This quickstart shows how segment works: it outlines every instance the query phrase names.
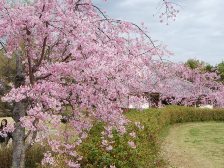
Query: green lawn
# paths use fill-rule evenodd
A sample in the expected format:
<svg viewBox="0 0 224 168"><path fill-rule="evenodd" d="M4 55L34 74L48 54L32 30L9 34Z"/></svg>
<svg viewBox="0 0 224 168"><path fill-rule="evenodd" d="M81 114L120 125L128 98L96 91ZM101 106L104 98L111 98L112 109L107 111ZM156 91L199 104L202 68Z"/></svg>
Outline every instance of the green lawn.
<svg viewBox="0 0 224 168"><path fill-rule="evenodd" d="M202 122L200 123L193 123L177 124L171 127L168 134L163 143L162 148L162 154L166 161L168 160L170 167L185 168L224 168L224 122Z"/></svg>

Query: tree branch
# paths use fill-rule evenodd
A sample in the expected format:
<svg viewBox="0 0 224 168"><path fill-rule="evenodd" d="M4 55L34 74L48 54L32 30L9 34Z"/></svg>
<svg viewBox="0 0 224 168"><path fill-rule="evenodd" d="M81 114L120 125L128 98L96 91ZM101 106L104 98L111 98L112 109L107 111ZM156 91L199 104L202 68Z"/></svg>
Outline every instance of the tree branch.
<svg viewBox="0 0 224 168"><path fill-rule="evenodd" d="M47 41L47 35L44 39L41 53L41 56L39 60L35 66L33 68L33 72L37 71L36 70L41 64L44 58L46 45Z"/></svg>

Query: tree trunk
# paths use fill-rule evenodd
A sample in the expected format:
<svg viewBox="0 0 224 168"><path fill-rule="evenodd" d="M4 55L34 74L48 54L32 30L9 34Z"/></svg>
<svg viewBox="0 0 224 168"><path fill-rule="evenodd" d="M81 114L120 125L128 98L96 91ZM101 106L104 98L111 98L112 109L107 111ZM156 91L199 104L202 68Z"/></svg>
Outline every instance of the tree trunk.
<svg viewBox="0 0 224 168"><path fill-rule="evenodd" d="M26 112L26 103L23 99L23 101L17 102L14 105L13 114L13 118L15 122L15 129L13 133L13 151L12 168L25 168L25 128L22 127L20 122L20 118L25 116ZM16 54L16 70L15 87L17 88L23 85L24 85L25 81L22 65L21 58L20 59L21 54L17 53L19 54Z"/></svg>

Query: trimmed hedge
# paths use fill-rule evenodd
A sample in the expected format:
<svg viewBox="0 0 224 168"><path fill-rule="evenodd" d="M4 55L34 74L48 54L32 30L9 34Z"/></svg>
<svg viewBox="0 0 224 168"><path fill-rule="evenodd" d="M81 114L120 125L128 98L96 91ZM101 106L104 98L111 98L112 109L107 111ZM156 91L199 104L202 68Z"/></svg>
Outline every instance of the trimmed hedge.
<svg viewBox="0 0 224 168"><path fill-rule="evenodd" d="M140 111L138 110L131 110L126 113L127 118L132 121L132 124L129 124L128 133L123 136L119 136L115 131L114 134L115 139L111 140L115 142L113 150L111 152L107 152L102 148L101 141L101 132L103 129L103 125L99 123L90 131L90 135L86 141L81 145L80 151L84 158L82 163L82 167L89 168L98 168L109 167L110 165L114 165L118 168L149 168L162 167L166 164L160 157L160 153L161 135L166 129L169 125L177 123L207 121L224 121L224 109L203 109L191 107L175 106L169 106L159 109L149 109ZM137 133L137 138L131 140L137 144L137 149L131 149L127 144L131 137L127 134L133 131ZM134 122L140 122L144 126L143 130L136 128Z"/></svg>
<svg viewBox="0 0 224 168"><path fill-rule="evenodd" d="M96 123L94 127L91 130L87 139L81 145L78 150L83 157L81 163L81 167L86 168L106 168L111 166L109 165L114 165L118 168L156 168L165 166L165 162L160 157L160 146L162 138L161 135L170 125L177 123L204 121L224 121L224 109L202 109L191 107L169 106L159 109L149 109L140 111L138 110L131 110L125 114L130 121L131 121L127 128L127 133L121 137L116 131L113 131L113 138L111 138L113 149L108 153L102 145L101 133L104 129L102 123ZM42 167L39 164L43 158L43 154L46 149L37 145L27 151L26 166L28 168ZM11 149L9 148L0 151L0 168L9 168L11 161ZM128 144L129 141L133 141L137 145L137 149L132 149ZM136 126L135 122L140 122L141 126L144 126L144 129L140 129ZM128 133L135 132L136 134L136 138L132 138ZM59 168L66 168L65 165L60 165ZM58 157L58 162L63 158Z"/></svg>

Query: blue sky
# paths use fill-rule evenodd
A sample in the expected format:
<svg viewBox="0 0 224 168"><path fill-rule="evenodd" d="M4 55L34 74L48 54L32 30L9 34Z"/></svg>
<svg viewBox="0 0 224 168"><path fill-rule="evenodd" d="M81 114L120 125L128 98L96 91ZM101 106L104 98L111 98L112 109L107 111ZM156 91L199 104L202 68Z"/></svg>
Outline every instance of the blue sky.
<svg viewBox="0 0 224 168"><path fill-rule="evenodd" d="M194 58L199 59L214 65L224 60L224 0L174 0L181 6L179 7L180 13L175 22L171 22L167 27L165 24L161 24L158 17L154 17L153 15L157 15L160 6L161 0L107 0L108 2L103 2L103 0L94 0L94 3L102 9L106 10L108 16L113 17L111 18L121 19L139 24L143 21L149 29L150 35L154 40L158 40L167 45L169 50L171 50L175 55L170 59L176 62L181 62L185 61L190 58Z"/></svg>

